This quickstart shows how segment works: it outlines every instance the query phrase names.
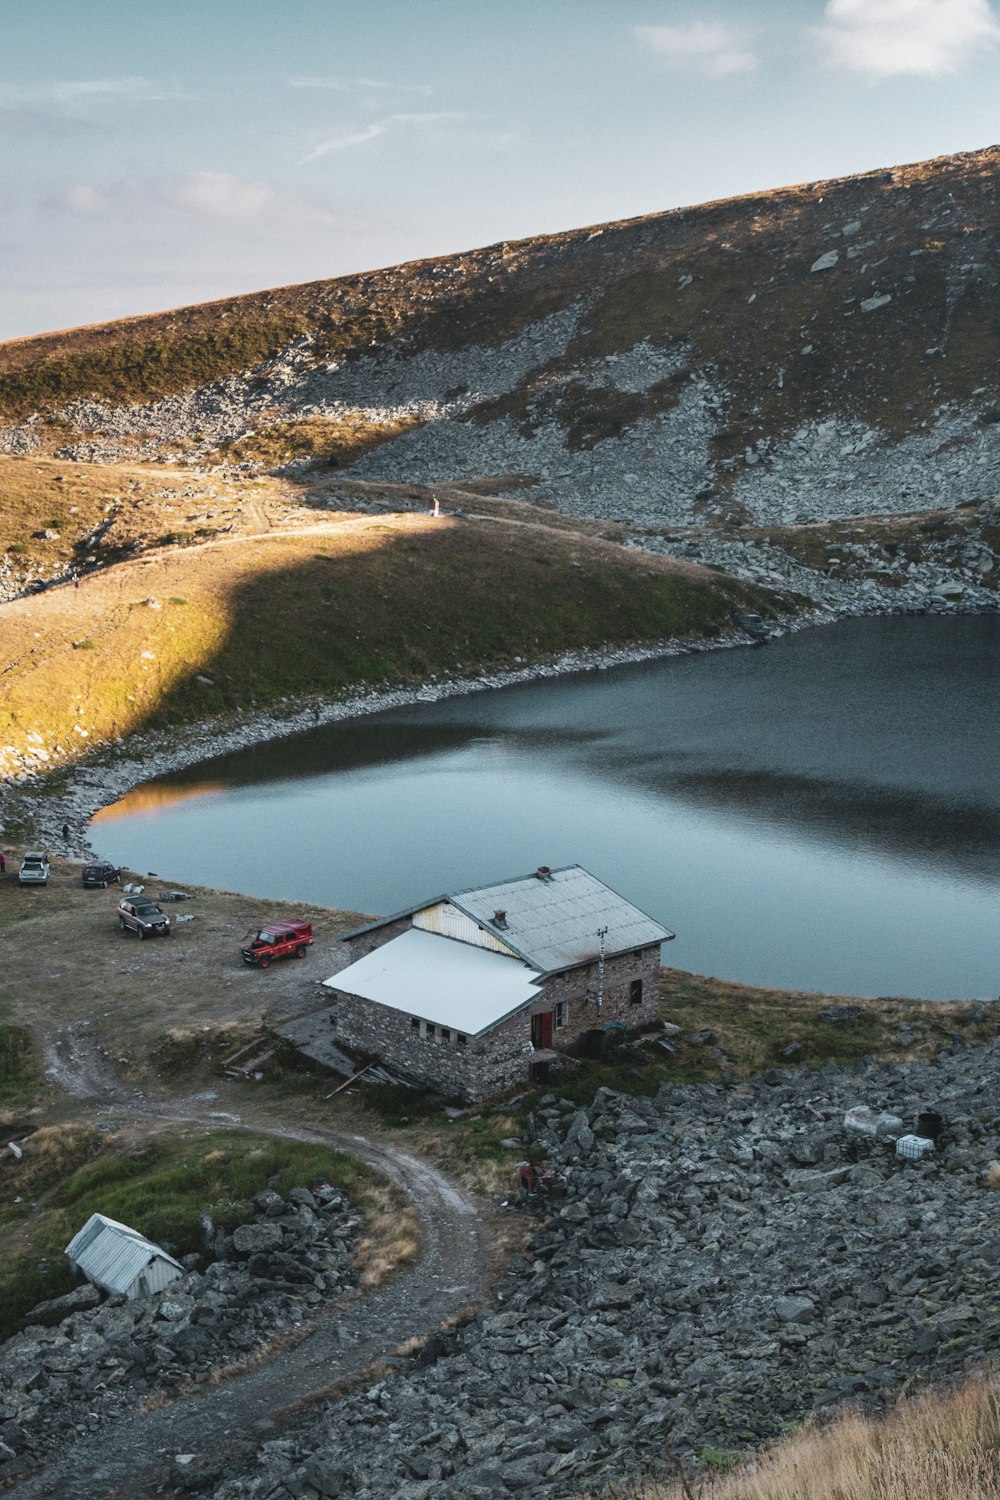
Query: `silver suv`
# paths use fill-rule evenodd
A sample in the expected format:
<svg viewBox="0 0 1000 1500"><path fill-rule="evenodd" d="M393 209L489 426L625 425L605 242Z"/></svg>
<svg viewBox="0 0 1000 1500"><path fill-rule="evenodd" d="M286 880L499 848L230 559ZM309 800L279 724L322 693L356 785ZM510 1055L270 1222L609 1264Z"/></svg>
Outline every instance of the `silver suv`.
<svg viewBox="0 0 1000 1500"><path fill-rule="evenodd" d="M49 862L46 854L36 851L30 851L25 854L18 873L18 884L27 884L42 885L47 884L50 872Z"/></svg>

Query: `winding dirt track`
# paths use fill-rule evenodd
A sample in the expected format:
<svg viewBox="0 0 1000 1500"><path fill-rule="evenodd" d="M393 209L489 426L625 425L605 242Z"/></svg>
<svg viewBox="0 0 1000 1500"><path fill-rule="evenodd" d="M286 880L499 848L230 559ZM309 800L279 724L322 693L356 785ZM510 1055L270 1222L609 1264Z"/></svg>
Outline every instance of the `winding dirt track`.
<svg viewBox="0 0 1000 1500"><path fill-rule="evenodd" d="M234 1128L324 1144L358 1158L398 1184L418 1211L423 1239L421 1257L384 1286L329 1312L298 1344L213 1388L201 1388L150 1414L126 1416L75 1442L40 1471L4 1492L21 1500L135 1500L170 1491L169 1469L175 1454L203 1454L235 1473L249 1465L258 1442L253 1423L280 1420L297 1404L338 1382L350 1382L409 1338L426 1336L485 1295L490 1251L488 1227L476 1205L433 1166L388 1142L289 1123L283 1127L243 1116ZM135 1119L166 1119L226 1126L225 1118L175 1106L163 1111L136 1104L124 1090L113 1090L115 1109ZM78 1097L95 1059L86 1047L74 1047L75 1064L67 1066L70 1050L62 1039L60 1082ZM104 1079L97 1096L103 1105L111 1102Z"/></svg>

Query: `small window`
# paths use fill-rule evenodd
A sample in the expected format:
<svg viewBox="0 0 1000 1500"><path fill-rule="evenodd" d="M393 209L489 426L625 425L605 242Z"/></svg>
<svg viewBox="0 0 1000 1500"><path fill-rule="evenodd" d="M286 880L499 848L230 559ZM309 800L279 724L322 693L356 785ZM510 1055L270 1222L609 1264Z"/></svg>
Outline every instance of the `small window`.
<svg viewBox="0 0 1000 1500"><path fill-rule="evenodd" d="M413 1016L410 1019L410 1025L411 1029L419 1033L420 1029L420 1018Z"/></svg>
<svg viewBox="0 0 1000 1500"><path fill-rule="evenodd" d="M555 1025L557 1028L564 1027L568 1024L569 1014L569 1006L567 1001L557 1003L554 1009L554 1015Z"/></svg>
<svg viewBox="0 0 1000 1500"><path fill-rule="evenodd" d="M450 1041L451 1035L450 1029L445 1027L440 1027L440 1039L445 1042Z"/></svg>
<svg viewBox="0 0 1000 1500"><path fill-rule="evenodd" d="M643 982L640 978L632 981L630 985L629 1000L630 1006L641 1006L643 999Z"/></svg>
<svg viewBox="0 0 1000 1500"><path fill-rule="evenodd" d="M426 1029L426 1035L428 1039L434 1039L436 1034L434 1025L428 1022Z"/></svg>
<svg viewBox="0 0 1000 1500"><path fill-rule="evenodd" d="M464 1034L456 1033L456 1043L459 1048L466 1048L467 1039Z"/></svg>

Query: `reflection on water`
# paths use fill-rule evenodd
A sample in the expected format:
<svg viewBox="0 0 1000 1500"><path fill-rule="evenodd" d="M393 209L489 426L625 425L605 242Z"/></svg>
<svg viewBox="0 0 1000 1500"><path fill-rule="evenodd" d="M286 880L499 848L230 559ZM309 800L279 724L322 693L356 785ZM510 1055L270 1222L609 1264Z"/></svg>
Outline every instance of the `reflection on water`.
<svg viewBox="0 0 1000 1500"><path fill-rule="evenodd" d="M1000 948L996 908L1000 847L998 618L855 620L788 638L762 649L719 652L546 682L387 713L227 757L149 786L122 801L96 838L102 851L137 868L170 869L171 877L370 911L389 911L443 890L577 859L679 934L667 955L680 966L755 982L849 993L901 993L932 998L994 994L1000 989Z"/></svg>
<svg viewBox="0 0 1000 1500"><path fill-rule="evenodd" d="M192 783L182 783L162 781L146 783L136 788L127 798L111 804L98 812L91 821L96 824L102 824L122 818L162 811L178 803L221 793L227 789L227 782L200 780Z"/></svg>

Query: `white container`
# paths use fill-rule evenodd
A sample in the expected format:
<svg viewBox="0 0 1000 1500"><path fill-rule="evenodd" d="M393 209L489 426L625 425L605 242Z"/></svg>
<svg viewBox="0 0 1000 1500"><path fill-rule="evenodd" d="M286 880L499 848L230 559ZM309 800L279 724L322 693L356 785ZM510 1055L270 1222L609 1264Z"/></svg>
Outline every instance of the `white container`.
<svg viewBox="0 0 1000 1500"><path fill-rule="evenodd" d="M907 1133L896 1140L896 1156L911 1160L921 1160L935 1150L935 1143L928 1138Z"/></svg>

